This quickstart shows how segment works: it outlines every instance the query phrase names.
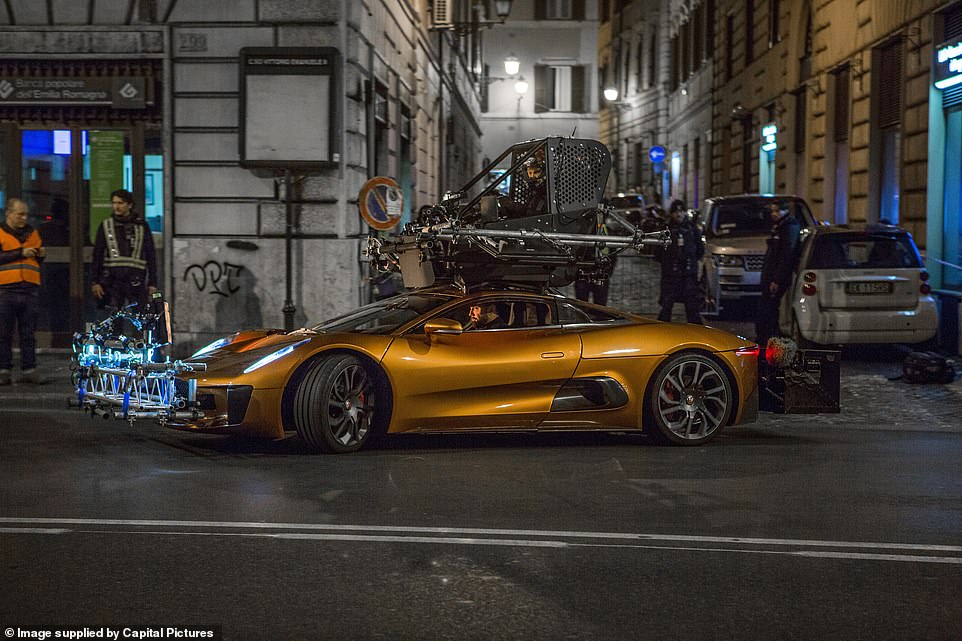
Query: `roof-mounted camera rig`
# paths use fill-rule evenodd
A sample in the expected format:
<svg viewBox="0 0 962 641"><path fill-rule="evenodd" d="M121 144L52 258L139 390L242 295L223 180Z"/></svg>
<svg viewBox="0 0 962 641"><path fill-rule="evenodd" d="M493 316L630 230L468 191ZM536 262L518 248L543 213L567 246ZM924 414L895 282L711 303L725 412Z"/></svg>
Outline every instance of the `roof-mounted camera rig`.
<svg viewBox="0 0 962 641"><path fill-rule="evenodd" d="M406 287L424 287L440 280L470 284L488 281L508 281L541 283L546 287L565 286L581 275L605 270L603 263L626 249L668 245L668 231L645 233L618 216L629 235L598 235L599 223L615 215L601 202L611 165L610 152L599 141L549 136L512 145L457 192L447 192L439 204L423 208L416 221L406 224L398 237L384 238L371 234L366 252L376 272L400 271ZM507 170L499 169L507 158L510 164ZM534 164L539 170L528 172ZM596 251L603 246L608 252Z"/></svg>

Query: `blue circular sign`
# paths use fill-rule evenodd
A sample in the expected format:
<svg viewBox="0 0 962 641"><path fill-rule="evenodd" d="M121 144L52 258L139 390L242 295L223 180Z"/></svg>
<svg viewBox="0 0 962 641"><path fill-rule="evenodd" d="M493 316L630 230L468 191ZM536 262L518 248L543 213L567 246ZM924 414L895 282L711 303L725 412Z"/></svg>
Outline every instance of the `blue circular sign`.
<svg viewBox="0 0 962 641"><path fill-rule="evenodd" d="M650 148L649 153L649 159L654 163L658 163L663 161L666 155L665 149L661 146L655 145Z"/></svg>

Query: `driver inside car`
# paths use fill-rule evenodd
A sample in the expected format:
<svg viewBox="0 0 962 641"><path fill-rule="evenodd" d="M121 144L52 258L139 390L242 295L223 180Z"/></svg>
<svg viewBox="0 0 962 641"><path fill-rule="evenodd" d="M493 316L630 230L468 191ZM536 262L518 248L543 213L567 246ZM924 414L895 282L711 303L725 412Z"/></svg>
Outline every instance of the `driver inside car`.
<svg viewBox="0 0 962 641"><path fill-rule="evenodd" d="M465 331L488 329L496 329L503 328L507 326L505 322L498 313L495 303L484 303L480 305L473 305L469 308L468 321L464 324L463 329Z"/></svg>

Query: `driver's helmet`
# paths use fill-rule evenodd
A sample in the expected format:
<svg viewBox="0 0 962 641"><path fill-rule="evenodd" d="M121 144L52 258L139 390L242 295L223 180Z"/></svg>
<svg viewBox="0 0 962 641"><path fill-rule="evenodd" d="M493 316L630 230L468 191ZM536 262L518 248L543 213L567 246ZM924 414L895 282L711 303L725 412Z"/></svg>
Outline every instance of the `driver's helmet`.
<svg viewBox="0 0 962 641"><path fill-rule="evenodd" d="M545 176L544 162L542 157L537 153L525 161L523 168L523 178L530 184L539 184L544 180Z"/></svg>

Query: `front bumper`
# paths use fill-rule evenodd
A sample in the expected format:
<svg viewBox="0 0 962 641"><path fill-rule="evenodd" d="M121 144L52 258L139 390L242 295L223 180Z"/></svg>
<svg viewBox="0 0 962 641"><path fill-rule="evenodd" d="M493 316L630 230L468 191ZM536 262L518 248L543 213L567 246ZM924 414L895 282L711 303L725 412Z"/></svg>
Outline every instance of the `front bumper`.
<svg viewBox="0 0 962 641"><path fill-rule="evenodd" d="M283 437L283 428L279 410L282 390L278 389L261 390L249 385L219 385L197 386L197 401L200 417L191 421L172 421L167 425L174 429L203 433L232 433L272 437ZM186 381L178 381L178 385L186 385Z"/></svg>

